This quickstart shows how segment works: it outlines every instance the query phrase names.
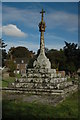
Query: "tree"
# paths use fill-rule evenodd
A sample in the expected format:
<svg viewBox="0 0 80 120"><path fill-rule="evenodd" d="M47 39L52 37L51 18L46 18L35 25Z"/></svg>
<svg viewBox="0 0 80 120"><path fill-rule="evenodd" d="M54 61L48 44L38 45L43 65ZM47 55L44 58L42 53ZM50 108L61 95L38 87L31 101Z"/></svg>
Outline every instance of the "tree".
<svg viewBox="0 0 80 120"><path fill-rule="evenodd" d="M19 58L26 58L30 59L32 56L32 52L30 52L27 48L20 46L15 48L13 47L12 46L9 50L8 54L8 58L12 60L12 59ZM34 54L34 53L33 52L33 54Z"/></svg>
<svg viewBox="0 0 80 120"><path fill-rule="evenodd" d="M27 68L33 68L33 62L37 59L37 55L34 55L34 57L30 59L28 64Z"/></svg>
<svg viewBox="0 0 80 120"><path fill-rule="evenodd" d="M5 47L7 46L1 38L0 41L0 49L1 47L0 51L0 55L2 59L2 67L6 66L5 65L5 60L7 56L6 50ZM0 67L1 65L1 60L0 62Z"/></svg>
<svg viewBox="0 0 80 120"><path fill-rule="evenodd" d="M49 50L48 48L45 48L45 54L47 54ZM38 49L37 54L37 58L40 53L40 49Z"/></svg>
<svg viewBox="0 0 80 120"><path fill-rule="evenodd" d="M5 48L7 45L3 42L5 41L0 38L0 46L1 48Z"/></svg>
<svg viewBox="0 0 80 120"><path fill-rule="evenodd" d="M71 43L67 43L65 40L64 53L66 57L66 70L70 72L70 73L74 73L72 72L77 71L78 68L80 63L79 64L80 57L79 52L80 54L80 51L77 46L77 44ZM78 63L78 64L77 65L77 63Z"/></svg>
<svg viewBox="0 0 80 120"><path fill-rule="evenodd" d="M64 51L62 50L58 50L52 49L48 51L47 56L51 62L52 68L54 68L60 70L65 70L65 64L66 58L64 54Z"/></svg>
<svg viewBox="0 0 80 120"><path fill-rule="evenodd" d="M12 60L8 60L10 61L7 61L6 65L9 69L10 76L13 77L14 75L14 70L16 70L16 65Z"/></svg>
<svg viewBox="0 0 80 120"><path fill-rule="evenodd" d="M10 58L10 60L13 60L14 50L15 52L15 47L11 47L8 52L7 58Z"/></svg>
<svg viewBox="0 0 80 120"><path fill-rule="evenodd" d="M69 43L68 44L65 40L65 43L64 52L67 58L68 58L68 62L69 60L72 61L74 57L76 57L77 48L77 44L71 43L73 44Z"/></svg>

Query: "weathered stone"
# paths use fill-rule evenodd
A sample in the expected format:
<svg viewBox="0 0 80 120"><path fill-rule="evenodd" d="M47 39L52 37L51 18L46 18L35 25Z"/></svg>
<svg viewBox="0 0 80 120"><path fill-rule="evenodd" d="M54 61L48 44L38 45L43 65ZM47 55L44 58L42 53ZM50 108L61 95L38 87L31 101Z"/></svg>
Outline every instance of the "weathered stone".
<svg viewBox="0 0 80 120"><path fill-rule="evenodd" d="M18 80L17 81L13 86L17 87L18 88L22 88L20 87L27 89L25 90L29 92L27 93L33 93L31 92L38 94L40 94L40 92L44 92L46 95L48 91L48 93L53 93L52 89L53 90L57 89L61 90L59 89L64 89L65 86L66 88L69 84L68 85L66 81L66 83L64 82L68 79L66 78L61 78L61 74L59 72L57 75L56 70L57 69L51 69L51 64L48 58L46 57L45 52L44 38L45 26L45 22L43 20L43 16L39 25L40 33L41 31L40 44L40 53L38 57L37 56L37 60L34 61L33 66L35 68L29 69L27 69L26 77L27 75L26 79L22 79Z"/></svg>

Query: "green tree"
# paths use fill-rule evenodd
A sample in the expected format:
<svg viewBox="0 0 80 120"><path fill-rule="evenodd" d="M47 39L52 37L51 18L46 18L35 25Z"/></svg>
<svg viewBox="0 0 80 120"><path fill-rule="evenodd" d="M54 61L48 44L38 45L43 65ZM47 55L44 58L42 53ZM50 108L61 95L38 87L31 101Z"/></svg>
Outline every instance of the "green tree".
<svg viewBox="0 0 80 120"><path fill-rule="evenodd" d="M4 67L5 65L5 60L7 56L7 55L5 47L7 46L1 38L0 41L0 55L1 59L0 62L0 66ZM2 63L1 61L2 59ZM1 66L1 64L2 64L2 65Z"/></svg>
<svg viewBox="0 0 80 120"><path fill-rule="evenodd" d="M65 64L66 58L64 54L64 51L62 50L58 50L52 49L48 51L47 56L51 62L52 68L54 68L60 70L65 70Z"/></svg>
<svg viewBox="0 0 80 120"><path fill-rule="evenodd" d="M8 52L7 58L11 60L13 60L14 55L15 47L11 47Z"/></svg>
<svg viewBox="0 0 80 120"><path fill-rule="evenodd" d="M31 50L31 52L26 48L22 46L20 46L15 48L13 47L12 46L9 50L8 54L8 58L12 60L12 59L17 58L25 58L30 59L32 57L32 53L34 56L34 52L33 54Z"/></svg>
<svg viewBox="0 0 80 120"><path fill-rule="evenodd" d="M28 64L27 68L33 68L33 62L37 59L37 55L34 55L34 57L30 59Z"/></svg>
<svg viewBox="0 0 80 120"><path fill-rule="evenodd" d="M45 52L46 56L48 52L49 50L49 49L45 47ZM40 49L38 49L37 54L37 58L40 53Z"/></svg>
<svg viewBox="0 0 80 120"><path fill-rule="evenodd" d="M9 69L10 76L13 77L14 75L14 70L16 70L16 64L12 61L14 60L10 60L6 62L8 63L6 64Z"/></svg>
<svg viewBox="0 0 80 120"><path fill-rule="evenodd" d="M77 71L77 70L80 65L80 61L79 63L80 57L79 53L80 55L80 49L78 49L77 44L71 43L67 43L65 40L64 53L66 57L66 70L70 72L70 73L74 73L72 72Z"/></svg>

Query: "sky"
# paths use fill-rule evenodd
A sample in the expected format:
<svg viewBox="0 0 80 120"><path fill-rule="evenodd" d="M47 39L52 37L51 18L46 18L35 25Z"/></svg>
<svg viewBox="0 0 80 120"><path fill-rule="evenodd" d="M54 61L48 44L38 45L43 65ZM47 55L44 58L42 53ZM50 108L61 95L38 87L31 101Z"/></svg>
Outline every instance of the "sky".
<svg viewBox="0 0 80 120"><path fill-rule="evenodd" d="M2 3L0 1L0 39L2 36L2 28L1 30L2 24Z"/></svg>
<svg viewBox="0 0 80 120"><path fill-rule="evenodd" d="M4 2L45 2L45 0L1 0ZM46 0L46 2L79 2L79 0Z"/></svg>
<svg viewBox="0 0 80 120"><path fill-rule="evenodd" d="M43 8L46 12L44 16L44 20L46 24L46 30L44 34L45 43L45 47L46 47L49 49L58 49L63 48L65 44L64 41L66 41L72 43L78 43L78 3L76 2L41 2L12 2L3 2L2 5L2 26L3 24L2 31L2 35L4 40L7 45L6 49L8 51L10 47L15 46L13 47L22 46L26 47L30 50L32 50L35 52L39 49L40 39L40 34L38 26L41 19L41 16L40 12L42 9Z"/></svg>

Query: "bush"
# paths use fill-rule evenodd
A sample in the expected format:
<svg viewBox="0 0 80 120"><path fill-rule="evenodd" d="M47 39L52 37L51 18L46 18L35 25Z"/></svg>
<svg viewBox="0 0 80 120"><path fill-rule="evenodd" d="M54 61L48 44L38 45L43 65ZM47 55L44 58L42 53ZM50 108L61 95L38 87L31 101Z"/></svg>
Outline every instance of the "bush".
<svg viewBox="0 0 80 120"><path fill-rule="evenodd" d="M11 77L15 77L15 74L12 72L10 72L9 75Z"/></svg>

